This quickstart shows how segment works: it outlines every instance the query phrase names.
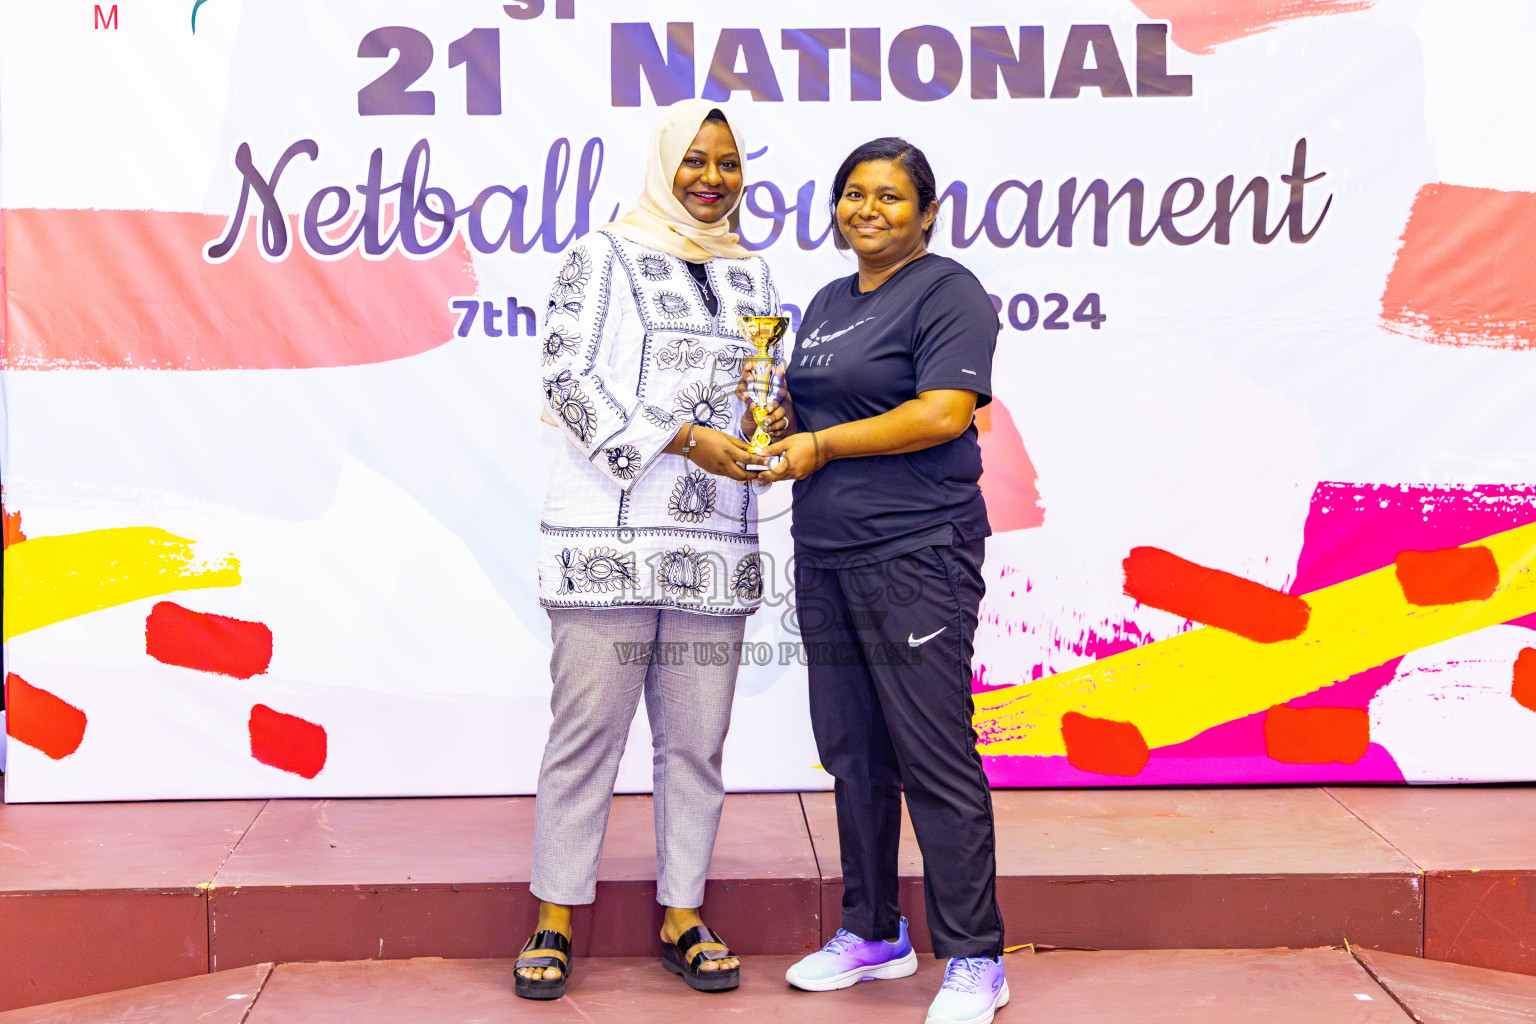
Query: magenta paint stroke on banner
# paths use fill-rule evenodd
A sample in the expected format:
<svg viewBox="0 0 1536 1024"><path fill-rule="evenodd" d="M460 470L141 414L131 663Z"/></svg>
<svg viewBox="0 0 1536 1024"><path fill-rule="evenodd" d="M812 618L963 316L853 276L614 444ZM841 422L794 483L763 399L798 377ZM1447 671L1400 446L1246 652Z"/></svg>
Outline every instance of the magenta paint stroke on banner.
<svg viewBox="0 0 1536 1024"><path fill-rule="evenodd" d="M1154 749L1145 768L1134 776L1119 776L1079 770L1062 757L1030 757L1016 756L984 757L987 774L994 788L1045 788L1210 785L1215 778L1225 785L1312 785L1343 782L1368 783L1402 783L1405 778L1388 751L1372 742L1363 758L1353 765L1327 764L1284 764L1263 755L1205 755L1182 757L1169 754L1175 747ZM1261 723L1255 739L1261 749L1264 742Z"/></svg>
<svg viewBox="0 0 1536 1024"><path fill-rule="evenodd" d="M1536 521L1536 484L1429 485L1425 484L1370 484L1321 482L1314 488L1295 580L1287 589L1292 594L1305 594L1391 565L1403 550L1430 551L1462 545Z"/></svg>
<svg viewBox="0 0 1536 1024"><path fill-rule="evenodd" d="M1029 681L1037 681L1084 663L1084 659L1096 660L1131 650L1163 638L1145 631L1136 622L1126 619L1088 623L1064 608L1060 618L1046 624L1020 623L1005 620L1001 613L990 610L984 602L981 612L981 622L1000 627L1005 635L1048 630L1049 634L1040 644L1061 655L1061 663L1036 662L1027 674ZM1007 589L1011 596L1021 590L1028 592L1034 585L1014 567L1003 567L997 581L989 584L989 591L997 593ZM1018 680L993 684L986 681L987 665L979 663L973 668L974 692L1014 685ZM1185 621L1175 632L1185 632L1194 627L1194 623Z"/></svg>
<svg viewBox="0 0 1536 1024"><path fill-rule="evenodd" d="M1392 565L1401 551L1429 551L1454 547L1536 521L1536 484L1441 485L1322 482L1314 488L1295 577L1287 591L1298 596ZM983 757L994 786L1007 787L1203 784L1216 777L1235 784L1312 784L1322 782L1404 782L1404 777L1389 750L1373 742L1357 763L1290 764L1277 761L1266 754L1265 711L1213 727L1182 743L1152 750L1146 768L1133 777L1114 777L1079 770L1064 757ZM1287 702L1291 708L1368 708L1374 696L1394 679L1401 658L1395 659ZM1054 637L1054 649L1097 658L1153 641L1130 622L1115 628L1107 623L1083 628L1077 637ZM994 688L986 683L985 665L977 668L975 691ZM1048 666L1036 666L1033 677L1040 680L1052 673ZM1525 616L1512 623L1536 628L1536 616ZM1029 586L1011 582L1006 571L996 585Z"/></svg>

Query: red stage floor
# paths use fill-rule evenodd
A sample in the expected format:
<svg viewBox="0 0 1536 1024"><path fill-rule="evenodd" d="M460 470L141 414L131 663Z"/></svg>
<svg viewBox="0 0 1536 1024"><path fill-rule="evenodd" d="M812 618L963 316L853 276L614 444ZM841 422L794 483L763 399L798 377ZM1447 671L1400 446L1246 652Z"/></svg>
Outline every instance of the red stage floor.
<svg viewBox="0 0 1536 1024"><path fill-rule="evenodd" d="M313 800L0 806L0 1010L266 962L511 957L532 927L536 905L528 891L532 801L526 797L423 800ZM1342 944L1536 974L1536 787L998 791L999 889L1011 944L1107 949L1316 947ZM836 926L841 883L829 794L758 794L728 798L705 915L743 954L788 956L816 947ZM616 799L596 905L577 914L576 950L583 957L648 957L657 949L653 838L648 797ZM924 945L920 860L910 840L902 853L903 902Z"/></svg>
<svg viewBox="0 0 1536 1024"><path fill-rule="evenodd" d="M512 961L428 959L258 966L0 1014L0 1024L403 1024L524 1021L642 1024L728 1019L825 1024L920 1021L941 976L939 965L927 960L913 978L820 994L799 993L783 983L782 972L794 957L759 957L748 960L741 989L723 994L694 994L650 958L581 960L564 1000L533 1004L512 996ZM1007 957L1012 1003L997 1014L998 1024L1080 1024L1087 1020L1127 1024L1411 1024L1527 1024L1536 1014L1536 978L1381 953L1310 950L1204 950L1026 953Z"/></svg>

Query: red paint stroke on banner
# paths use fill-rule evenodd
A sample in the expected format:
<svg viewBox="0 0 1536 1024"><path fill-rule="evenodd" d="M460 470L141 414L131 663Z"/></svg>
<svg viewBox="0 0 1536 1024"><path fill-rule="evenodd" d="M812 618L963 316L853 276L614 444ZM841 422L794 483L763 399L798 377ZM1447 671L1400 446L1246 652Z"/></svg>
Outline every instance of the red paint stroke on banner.
<svg viewBox="0 0 1536 1024"><path fill-rule="evenodd" d="M1374 5L1374 0L1200 0L1133 0L1134 5L1150 18L1169 21L1171 36L1176 45L1194 54L1210 54L1221 44L1271 29L1284 22L1296 19L1350 13L1367 9Z"/></svg>
<svg viewBox="0 0 1536 1024"><path fill-rule="evenodd" d="M138 210L4 210L10 293L3 365L11 369L75 369L120 368L181 370L314 368L370 364L412 356L448 342L458 321L449 299L477 291L468 249L457 237L430 259L412 260L397 252L375 262L356 253L331 261L315 259L296 244L284 260L269 263L255 244L242 245L224 264L205 263L201 252L226 229L224 216Z"/></svg>
<svg viewBox="0 0 1536 1024"><path fill-rule="evenodd" d="M1408 603L1421 606L1447 605L1467 601L1485 600L1492 596L1499 580L1499 569L1490 549L1480 546L1428 551L1401 551L1395 561L1396 575Z"/></svg>
<svg viewBox="0 0 1536 1024"><path fill-rule="evenodd" d="M992 531L999 532L1037 527L1043 524L1045 515L1037 488L1037 474L1010 413L1000 400L994 399L989 405L978 410L975 419L978 431L984 469L980 482Z"/></svg>
<svg viewBox="0 0 1536 1024"><path fill-rule="evenodd" d="M1135 776L1147 765L1149 751L1143 736L1133 723L1092 717L1076 712L1063 714L1061 729L1069 763L1080 770L1102 775Z"/></svg>
<svg viewBox="0 0 1536 1024"><path fill-rule="evenodd" d="M22 519L20 511L10 511L4 508L3 498L0 498L0 518L3 518L3 546L7 547L27 539L22 529Z"/></svg>
<svg viewBox="0 0 1536 1024"><path fill-rule="evenodd" d="M1362 708L1330 707L1308 707L1300 708L1278 705L1269 709L1264 718L1264 737L1268 756L1278 761L1289 763L1316 764L1334 762L1352 764L1362 760L1370 746L1370 720L1368 712Z"/></svg>
<svg viewBox="0 0 1536 1024"><path fill-rule="evenodd" d="M47 691L31 685L14 673L6 675L6 730L9 737L38 750L55 761L74 754L82 743L87 725L87 717L84 712Z"/></svg>
<svg viewBox="0 0 1536 1024"><path fill-rule="evenodd" d="M273 652L272 632L265 624L190 610L168 600L155 604L146 620L146 652L152 657L166 664L245 679L267 672Z"/></svg>
<svg viewBox="0 0 1536 1024"><path fill-rule="evenodd" d="M1419 190L1405 228L1400 249L1383 293L1381 319L1386 330L1428 342L1450 345L1523 349L1536 347L1536 194L1430 183Z"/></svg>
<svg viewBox="0 0 1536 1024"><path fill-rule="evenodd" d="M1514 662L1511 695L1520 705L1532 711L1536 711L1536 648L1523 648Z"/></svg>
<svg viewBox="0 0 1536 1024"><path fill-rule="evenodd" d="M1125 574L1124 593L1143 604L1232 632L1259 643L1271 643L1296 638L1305 630L1311 610L1302 598L1286 594L1226 572L1201 566L1155 547L1136 547L1123 562Z"/></svg>
<svg viewBox="0 0 1536 1024"><path fill-rule="evenodd" d="M324 727L298 717L278 712L262 704L252 706L248 725L252 757L263 764L310 779L315 778L325 766L327 755L327 735Z"/></svg>

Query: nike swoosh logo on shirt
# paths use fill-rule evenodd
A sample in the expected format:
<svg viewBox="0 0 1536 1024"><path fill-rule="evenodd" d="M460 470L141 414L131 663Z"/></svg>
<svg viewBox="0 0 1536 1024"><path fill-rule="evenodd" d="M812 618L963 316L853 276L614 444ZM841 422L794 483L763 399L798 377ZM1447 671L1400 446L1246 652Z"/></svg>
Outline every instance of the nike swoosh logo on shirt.
<svg viewBox="0 0 1536 1024"><path fill-rule="evenodd" d="M908 641L910 647L917 647L943 632L948 627L941 627L941 628L921 638L914 638L910 631Z"/></svg>
<svg viewBox="0 0 1536 1024"><path fill-rule="evenodd" d="M962 369L961 372L967 374L973 375L977 375L975 371L967 369Z"/></svg>
<svg viewBox="0 0 1536 1024"><path fill-rule="evenodd" d="M869 317L855 323L844 329L823 337L819 335L819 327L824 326L825 322L813 331L806 341L801 344L800 348L809 348L816 347L823 343L832 341L851 331L862 324L877 318L878 317Z"/></svg>

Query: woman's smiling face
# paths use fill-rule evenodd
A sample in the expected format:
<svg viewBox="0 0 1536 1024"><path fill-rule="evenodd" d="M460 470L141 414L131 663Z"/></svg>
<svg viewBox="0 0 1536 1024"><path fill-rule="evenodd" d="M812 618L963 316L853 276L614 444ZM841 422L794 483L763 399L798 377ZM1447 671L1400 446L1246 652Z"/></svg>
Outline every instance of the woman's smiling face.
<svg viewBox="0 0 1536 1024"><path fill-rule="evenodd" d="M690 214L700 222L713 223L719 220L734 206L743 186L743 173L735 141L727 124L717 121L705 121L681 161L674 176L672 192Z"/></svg>
<svg viewBox="0 0 1536 1024"><path fill-rule="evenodd" d="M926 249L925 233L937 215L937 203L925 210L920 207L917 187L899 161L873 160L858 164L848 176L838 200L837 211L838 229L859 258L881 266L897 264Z"/></svg>

